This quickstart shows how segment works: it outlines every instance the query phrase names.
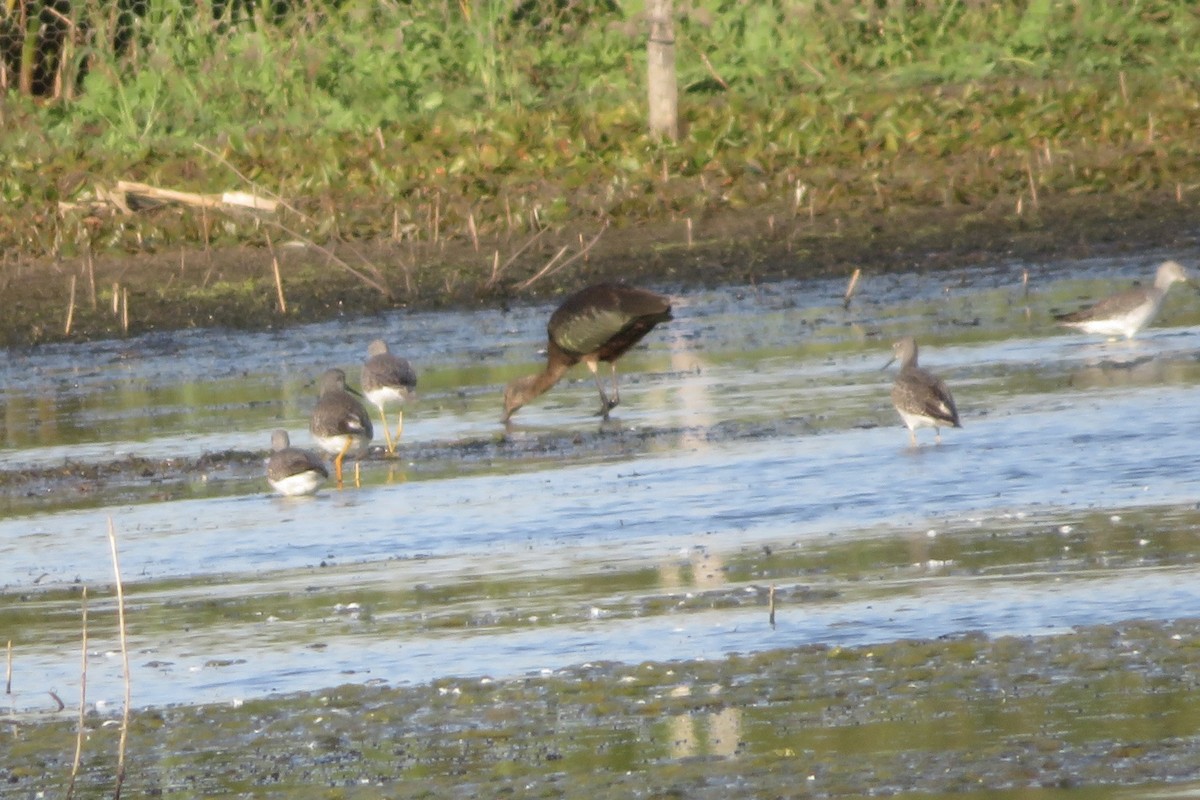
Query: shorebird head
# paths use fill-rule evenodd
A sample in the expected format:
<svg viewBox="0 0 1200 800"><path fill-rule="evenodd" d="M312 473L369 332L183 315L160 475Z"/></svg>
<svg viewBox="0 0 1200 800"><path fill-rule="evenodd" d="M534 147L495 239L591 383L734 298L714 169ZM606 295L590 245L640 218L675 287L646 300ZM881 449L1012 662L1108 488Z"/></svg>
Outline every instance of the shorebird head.
<svg viewBox="0 0 1200 800"><path fill-rule="evenodd" d="M893 363L899 361L902 369L911 365L915 366L917 362L917 344L915 338L911 336L906 336L894 342L892 346L893 351L893 355L881 369L885 369Z"/></svg>
<svg viewBox="0 0 1200 800"><path fill-rule="evenodd" d="M1191 278L1183 266L1173 260L1169 260L1160 265L1157 271L1155 281L1155 287L1161 291L1165 291L1176 282L1191 283Z"/></svg>

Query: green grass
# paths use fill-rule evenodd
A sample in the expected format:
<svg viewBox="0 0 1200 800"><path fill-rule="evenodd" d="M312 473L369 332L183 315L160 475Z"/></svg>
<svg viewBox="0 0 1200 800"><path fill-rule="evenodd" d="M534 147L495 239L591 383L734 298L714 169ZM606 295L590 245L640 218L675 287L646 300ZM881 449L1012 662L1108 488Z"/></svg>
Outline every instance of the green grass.
<svg viewBox="0 0 1200 800"><path fill-rule="evenodd" d="M467 237L470 217L482 235L520 233L568 223L638 222L802 198L817 213L869 206L1011 203L1034 183L1041 194L1149 191L1199 182L1196 77L1200 72L1200 10L1184 0L1125 3L805 0L676 2L683 137L677 145L655 143L645 134L645 26L643 4L513 3L503 0L323 4L308 0L280 19L263 12L210 19L183 0L162 0L134 22L130 48L113 53L114 20L92 5L78 13L93 35L74 46L90 68L70 99L32 100L11 91L0 104L0 247L33 256L76 255L84 247L137 249L147 242L203 241L202 226L215 243L262 242L262 228L243 218L204 224L193 215L106 218L85 226L83 213L58 214L58 202L85 199L97 185L123 179L200 192L247 188L232 167L300 212L287 223L316 240L404 235Z"/></svg>

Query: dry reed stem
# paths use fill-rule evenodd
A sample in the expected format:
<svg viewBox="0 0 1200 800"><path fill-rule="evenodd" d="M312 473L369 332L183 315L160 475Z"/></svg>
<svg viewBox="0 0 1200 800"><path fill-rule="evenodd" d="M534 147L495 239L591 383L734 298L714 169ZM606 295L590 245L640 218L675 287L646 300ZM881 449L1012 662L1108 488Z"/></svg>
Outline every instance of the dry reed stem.
<svg viewBox="0 0 1200 800"><path fill-rule="evenodd" d="M519 249L514 252L504 264L497 267L498 257L499 255L497 250L494 257L492 274L484 287L490 289L495 285L502 275L514 262L517 258L546 233L547 229L541 229L523 244Z"/></svg>
<svg viewBox="0 0 1200 800"><path fill-rule="evenodd" d="M87 243L86 253L85 260L86 258L87 273L89 285L89 296L92 309L94 312L98 307L95 279L93 246L89 235Z"/></svg>
<svg viewBox="0 0 1200 800"><path fill-rule="evenodd" d="M114 282L112 289L113 293L112 310L113 317L115 317L119 314L120 306L120 286L118 282Z"/></svg>
<svg viewBox="0 0 1200 800"><path fill-rule="evenodd" d="M7 642L6 671L6 694L11 695L12 693L11 687L12 685L12 641L10 638Z"/></svg>
<svg viewBox="0 0 1200 800"><path fill-rule="evenodd" d="M776 626L775 614L776 608L776 589L775 585L771 585L769 591L769 623L773 630Z"/></svg>
<svg viewBox="0 0 1200 800"><path fill-rule="evenodd" d="M123 287L121 291L121 308L122 330L124 335L128 335L129 329L128 298L128 289Z"/></svg>
<svg viewBox="0 0 1200 800"><path fill-rule="evenodd" d="M264 228L264 232L271 257L275 284L277 292L278 307L281 314L286 315L287 309L282 282L280 264L269 232Z"/></svg>
<svg viewBox="0 0 1200 800"><path fill-rule="evenodd" d="M480 247L477 227L473 212L469 212L468 219L468 230L472 240L475 252L479 252Z"/></svg>
<svg viewBox="0 0 1200 800"><path fill-rule="evenodd" d="M440 194L436 194L435 198L432 229L432 240L435 244L439 241L440 231Z"/></svg>
<svg viewBox="0 0 1200 800"><path fill-rule="evenodd" d="M378 291L386 298L390 300L392 296L391 290L387 287L382 274L378 268L363 259L364 263L376 275L378 279L373 278L354 268L327 248L314 242L280 223L273 221L268 221L269 224L320 252L337 265L357 278L365 284Z"/></svg>
<svg viewBox="0 0 1200 800"><path fill-rule="evenodd" d="M392 294L381 271L352 247L353 251L374 276L368 277L325 248L278 222L270 221L277 228L290 236L321 252L343 269L349 272L365 284L378 291L388 299L392 299ZM254 191L274 200L285 209L300 218L310 222L314 221L311 217L301 212L277 194L259 185L235 167L220 154L196 142L196 147L216 159L230 170ZM207 252L209 246L206 224L205 227L205 247Z"/></svg>
<svg viewBox="0 0 1200 800"><path fill-rule="evenodd" d="M119 800L125 774L125 759L131 707L131 683L123 586L121 576L115 530L113 519L108 517L108 534L116 586L120 645L122 654L125 695L118 752L118 762L114 800Z"/></svg>
<svg viewBox="0 0 1200 800"><path fill-rule="evenodd" d="M856 268L853 272L844 295L843 305L844 309L848 309L859 284L861 275L861 268Z"/></svg>
<svg viewBox="0 0 1200 800"><path fill-rule="evenodd" d="M75 308L76 296L76 276L72 273L70 282L69 299L68 307L64 329L64 336L70 336Z"/></svg>
<svg viewBox="0 0 1200 800"><path fill-rule="evenodd" d="M608 228L607 221L595 236L577 253L556 266L555 265L567 249L567 245L563 247L539 272L516 287L518 291L523 291L542 278L557 272L585 256L599 240Z"/></svg>
<svg viewBox="0 0 1200 800"><path fill-rule="evenodd" d="M85 726L87 671L88 618L87 595L87 586L82 588L81 605L81 683L75 754L73 760L69 783L66 794L66 798L70 799L73 795L81 760Z"/></svg>
<svg viewBox="0 0 1200 800"><path fill-rule="evenodd" d="M1039 205L1037 189L1032 167L1031 161L1027 158L1025 163L1026 169L1027 177L1031 195L1032 208L1037 209Z"/></svg>
<svg viewBox="0 0 1200 800"><path fill-rule="evenodd" d="M795 186L793 196L793 215L798 215L804 198L808 191L808 186L797 179Z"/></svg>
<svg viewBox="0 0 1200 800"><path fill-rule="evenodd" d="M244 182L258 192L277 201L281 206L296 215L303 218L308 219L308 217L285 201L281 196L259 185L235 167L223 156L199 143L194 143L194 146L216 159L225 166Z"/></svg>
<svg viewBox="0 0 1200 800"><path fill-rule="evenodd" d="M692 250L693 244L693 224L692 220L689 216L686 220L686 234L687 248Z"/></svg>

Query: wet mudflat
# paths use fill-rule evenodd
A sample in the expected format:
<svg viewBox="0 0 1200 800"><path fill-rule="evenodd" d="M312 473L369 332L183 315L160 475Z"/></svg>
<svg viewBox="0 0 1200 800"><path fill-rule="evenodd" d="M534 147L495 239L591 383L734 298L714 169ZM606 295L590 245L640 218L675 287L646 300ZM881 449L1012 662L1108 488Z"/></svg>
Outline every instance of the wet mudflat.
<svg viewBox="0 0 1200 800"><path fill-rule="evenodd" d="M204 331L10 352L4 372L0 507L0 636L13 641L13 694L4 697L11 757L0 792L23 796L65 780L73 752L72 707L79 703L80 589L88 587L90 739L84 774L89 788L110 782L122 688L106 528L116 528L127 592L135 722L130 741L130 785L150 792L302 794L314 782L347 796L475 796L485 789L523 796L789 796L1030 789L1085 798L1098 788L1200 779L1193 666L1200 637L1200 531L1193 433L1200 422L1200 301L1177 288L1156 325L1132 342L1107 342L1054 329L1049 315L1153 272L1159 253L1131 260L1017 265L869 278L848 311L841 307L842 283L771 284L676 293L676 318L623 361L622 405L608 424L590 417L598 400L584 369L519 414L512 432L499 425L499 385L536 367L548 309L397 315L260 334ZM270 497L261 470L271 429L283 426L303 446L316 375L330 365L356 373L373 336L382 335L421 369L420 401L408 411L400 459L374 452L362 465L362 486L297 500ZM966 427L911 449L888 398L890 341L916 333L923 363L953 387Z"/></svg>

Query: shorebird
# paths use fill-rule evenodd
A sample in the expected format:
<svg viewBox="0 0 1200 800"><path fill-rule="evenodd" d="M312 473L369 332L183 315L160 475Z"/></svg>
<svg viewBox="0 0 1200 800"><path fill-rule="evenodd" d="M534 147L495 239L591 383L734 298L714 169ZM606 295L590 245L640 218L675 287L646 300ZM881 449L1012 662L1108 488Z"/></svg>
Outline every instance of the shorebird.
<svg viewBox="0 0 1200 800"><path fill-rule="evenodd" d="M361 384L365 397L379 409L388 452L393 455L403 433L403 404L412 397L417 381L416 372L407 360L391 354L387 343L377 338L368 345L368 357L362 369ZM397 430L394 443L391 436L385 408L392 403L399 405Z"/></svg>
<svg viewBox="0 0 1200 800"><path fill-rule="evenodd" d="M615 361L660 323L672 319L670 298L647 290L618 284L604 283L586 288L568 297L550 317L547 327L547 363L542 372L513 380L505 389L503 422L507 423L517 410L555 385L569 368L582 361L594 376L601 403L598 415L606 419L620 401ZM611 365L612 396L606 393L598 371L598 362L607 362Z"/></svg>
<svg viewBox="0 0 1200 800"><path fill-rule="evenodd" d="M893 404L910 433L911 446L917 446L916 429L920 427L931 427L935 429L936 441L940 443L940 427L962 427L952 395L944 382L917 364L918 350L915 338L908 336L893 343L893 357L885 364L885 368L896 360L900 361L901 367L891 391Z"/></svg>
<svg viewBox="0 0 1200 800"><path fill-rule="evenodd" d="M287 496L301 496L315 493L328 477L328 471L320 459L309 451L291 447L288 434L285 430L275 430L272 435L272 451L267 460L267 480L271 487L281 494Z"/></svg>
<svg viewBox="0 0 1200 800"><path fill-rule="evenodd" d="M373 435L372 424L368 413L358 398L346 388L344 371L334 368L323 373L319 382L320 391L319 398L310 418L310 431L319 447L324 451L334 456L335 475L338 487L342 487L342 461L347 454L356 457L356 486L358 482L358 458L366 452Z"/></svg>
<svg viewBox="0 0 1200 800"><path fill-rule="evenodd" d="M1130 339L1156 316L1170 287L1177 282L1189 282L1189 276L1182 266L1173 260L1160 264L1152 287L1135 286L1104 299L1090 306L1074 312L1058 315L1054 318L1062 325L1078 329L1087 333L1099 334L1114 338L1121 336Z"/></svg>

